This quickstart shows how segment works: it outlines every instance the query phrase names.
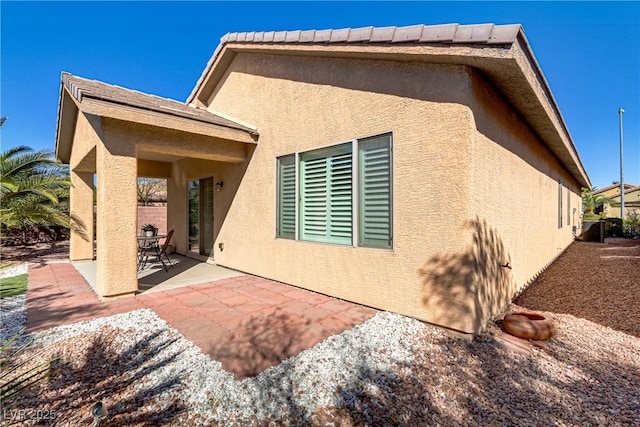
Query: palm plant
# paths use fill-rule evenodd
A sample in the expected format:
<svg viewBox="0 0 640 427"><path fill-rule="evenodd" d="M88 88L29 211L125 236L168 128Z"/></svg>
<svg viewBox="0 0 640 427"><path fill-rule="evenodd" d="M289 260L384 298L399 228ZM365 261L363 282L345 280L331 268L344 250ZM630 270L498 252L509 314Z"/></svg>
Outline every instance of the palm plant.
<svg viewBox="0 0 640 427"><path fill-rule="evenodd" d="M15 334L6 342L0 346L0 398L5 409L14 407L14 400L28 392L29 388L41 382L47 377L52 366L57 358L41 361L41 351L29 351L32 347L34 339L32 338L21 345L15 347L14 343L24 334L24 328Z"/></svg>
<svg viewBox="0 0 640 427"><path fill-rule="evenodd" d="M34 227L49 228L53 226L71 227L67 201L69 192L70 182L67 169L53 158L51 153L44 150L36 151L26 146L17 146L9 149L0 154L0 223L3 230L19 229L24 230Z"/></svg>
<svg viewBox="0 0 640 427"><path fill-rule="evenodd" d="M582 197L582 201L585 212L585 216L591 217L596 216L594 212L596 208L605 204L610 203L610 199L604 197L600 195L595 194L595 187L593 188L582 188L581 193Z"/></svg>

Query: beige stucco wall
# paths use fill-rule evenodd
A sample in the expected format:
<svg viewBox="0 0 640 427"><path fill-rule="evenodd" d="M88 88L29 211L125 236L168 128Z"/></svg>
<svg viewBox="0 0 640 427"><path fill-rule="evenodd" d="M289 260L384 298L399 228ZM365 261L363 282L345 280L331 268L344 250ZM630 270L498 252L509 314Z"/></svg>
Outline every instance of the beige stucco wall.
<svg viewBox="0 0 640 427"><path fill-rule="evenodd" d="M187 189L189 181L204 178L213 177L215 182L222 182L224 187L219 191L214 191L214 236L218 235L223 224L226 220L229 209L240 186L248 160L242 163L230 163L191 158L183 158L173 163L173 179L168 180L167 220L168 228L174 230L173 243L178 253L185 255L188 251L188 215L186 209L188 205L188 193ZM249 152L248 158L252 157ZM252 210L248 208L247 213Z"/></svg>
<svg viewBox="0 0 640 427"><path fill-rule="evenodd" d="M101 135L97 134L100 129L100 119L95 117L79 113L76 119L76 123L73 141L73 149L71 153L69 165L70 169L85 172L95 172L96 168L95 161L95 148L100 142Z"/></svg>
<svg viewBox="0 0 640 427"><path fill-rule="evenodd" d="M520 291L544 268L573 241L573 225L578 226L581 210L580 186L514 111L507 104L499 94L476 73L472 73L473 100L472 105L476 130L472 147L472 189L470 203L472 215L471 231L473 239L466 253L476 266L471 287L476 295L472 310L479 324L483 324ZM562 227L558 228L558 191L562 181ZM454 286L454 290L461 288L459 283ZM503 267L508 263L511 268Z"/></svg>
<svg viewBox="0 0 640 427"><path fill-rule="evenodd" d="M97 243L96 254L97 259L96 284L97 291L101 296L109 297L133 294L137 289L137 243L135 237L137 233L137 165L135 139L119 122L107 119L101 120L102 140L96 147L97 199L96 220L96 239Z"/></svg>
<svg viewBox="0 0 640 427"><path fill-rule="evenodd" d="M557 229L557 184L560 179L572 189L571 202L580 212L578 187L548 151L542 148L526 125L467 67L383 61L293 57L238 53L209 102L209 108L256 125L260 133L259 143L245 170L230 168L239 178L240 186L226 188L229 206L216 204L217 229L214 257L219 264L374 307L391 310L467 333L477 332L485 320L572 241L571 225ZM385 250L275 239L276 197L276 157L387 132L393 132L394 249ZM485 263L478 269L478 261L487 255L509 263L513 270ZM222 174L214 165L203 165L202 176ZM184 173L197 170L192 164L177 167ZM175 187L186 188L186 180Z"/></svg>
<svg viewBox="0 0 640 427"><path fill-rule="evenodd" d="M468 217L470 149L472 116L469 108L460 103L469 96L468 74L464 67L409 64L379 61L329 60L318 58L275 58L268 55L250 55L239 54L231 66L222 86L216 90L210 108L256 125L260 132L259 142L216 239L215 256L216 263L375 307L390 309L432 322L436 313L425 310L421 266L436 253L461 251L466 243L467 231L459 227ZM385 250L314 243L275 238L275 191L276 157L390 131L394 134L394 249ZM224 243L224 251L218 251L217 243Z"/></svg>
<svg viewBox="0 0 640 427"><path fill-rule="evenodd" d="M96 170L96 145L101 143L99 135L94 125L100 121L93 117L89 117L83 114L77 114L73 142L74 149L71 153L69 165L71 170L70 175L72 186L70 193L70 214L75 226L71 229L70 242L70 261L92 260L94 256L94 213L93 176Z"/></svg>

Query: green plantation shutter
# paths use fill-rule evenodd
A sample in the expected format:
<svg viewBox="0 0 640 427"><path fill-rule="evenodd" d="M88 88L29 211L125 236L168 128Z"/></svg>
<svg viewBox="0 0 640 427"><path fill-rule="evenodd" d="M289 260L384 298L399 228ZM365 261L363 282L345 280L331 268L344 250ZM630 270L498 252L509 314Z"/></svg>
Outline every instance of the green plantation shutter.
<svg viewBox="0 0 640 427"><path fill-rule="evenodd" d="M300 237L303 240L320 241L326 241L327 229L327 165L326 158L310 155L303 155L301 162L301 218Z"/></svg>
<svg viewBox="0 0 640 427"><path fill-rule="evenodd" d="M278 159L278 221L277 236L284 238L295 238L295 155L289 155Z"/></svg>
<svg viewBox="0 0 640 427"><path fill-rule="evenodd" d="M567 225L571 225L571 191L569 187L567 187Z"/></svg>
<svg viewBox="0 0 640 427"><path fill-rule="evenodd" d="M328 241L332 243L352 244L352 180L352 161L351 144L348 145L349 152L337 154L329 158L330 175L328 205L329 203L329 220Z"/></svg>
<svg viewBox="0 0 640 427"><path fill-rule="evenodd" d="M344 244L352 244L352 163L351 144L344 144L339 146L301 154L300 169L301 209L300 216L300 239L305 240Z"/></svg>
<svg viewBox="0 0 640 427"><path fill-rule="evenodd" d="M358 173L359 189L359 244L364 246L391 247L392 243L391 224L392 219L391 208L391 140L389 135L365 140L359 141Z"/></svg>
<svg viewBox="0 0 640 427"><path fill-rule="evenodd" d="M562 228L563 224L563 193L562 195L563 186L562 182L559 182L558 189L558 228Z"/></svg>

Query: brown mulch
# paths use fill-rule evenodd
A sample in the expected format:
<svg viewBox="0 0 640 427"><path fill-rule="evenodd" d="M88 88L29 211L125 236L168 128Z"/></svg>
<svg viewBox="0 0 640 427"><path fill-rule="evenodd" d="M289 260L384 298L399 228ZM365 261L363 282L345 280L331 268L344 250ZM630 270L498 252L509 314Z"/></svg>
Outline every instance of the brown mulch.
<svg viewBox="0 0 640 427"><path fill-rule="evenodd" d="M48 261L65 260L69 258L69 240L65 241L49 242L31 244L27 245L9 246L2 245L1 250L1 255L2 265L8 264L8 265L26 262L37 263L44 263Z"/></svg>
<svg viewBox="0 0 640 427"><path fill-rule="evenodd" d="M606 240L605 244L588 242L576 241L516 299L514 303L532 310L571 314L640 338L640 240L614 238Z"/></svg>

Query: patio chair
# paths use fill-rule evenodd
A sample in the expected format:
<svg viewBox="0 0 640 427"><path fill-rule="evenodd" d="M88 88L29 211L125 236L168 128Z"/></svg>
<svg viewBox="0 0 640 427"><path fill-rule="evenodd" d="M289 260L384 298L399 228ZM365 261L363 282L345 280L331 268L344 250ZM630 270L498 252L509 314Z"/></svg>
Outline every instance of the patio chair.
<svg viewBox="0 0 640 427"><path fill-rule="evenodd" d="M167 271L168 273L168 269L173 265L169 257L168 256L167 252L166 252L174 232L174 230L170 230L168 233L164 243L163 244L158 254L158 259L162 264L166 272ZM169 265L169 266L168 268L163 258L164 257Z"/></svg>
<svg viewBox="0 0 640 427"><path fill-rule="evenodd" d="M143 240L139 240L138 243L138 263L137 261L138 270L144 269L148 260L150 252L157 257L160 251L157 240L149 240L151 241Z"/></svg>

